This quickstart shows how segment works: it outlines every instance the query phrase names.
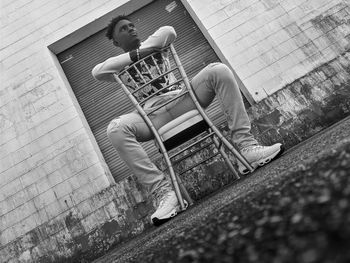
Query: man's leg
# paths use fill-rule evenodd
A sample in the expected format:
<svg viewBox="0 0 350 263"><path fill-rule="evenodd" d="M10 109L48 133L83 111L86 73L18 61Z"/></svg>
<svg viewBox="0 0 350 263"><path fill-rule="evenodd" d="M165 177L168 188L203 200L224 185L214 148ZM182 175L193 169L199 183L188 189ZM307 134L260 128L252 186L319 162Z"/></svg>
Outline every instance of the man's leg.
<svg viewBox="0 0 350 263"><path fill-rule="evenodd" d="M169 181L165 177L163 173L157 168L149 158L146 152L140 144L140 142L148 141L154 138L152 133L140 115L135 111L112 120L107 129L108 136L112 144L119 154L121 158L128 166L136 177L138 182L147 190L147 192L152 194L158 203L158 207L151 217L152 222L156 225L160 224L172 217L176 215L180 208L176 195ZM162 126L165 120L155 117L155 122Z"/></svg>
<svg viewBox="0 0 350 263"><path fill-rule="evenodd" d="M216 96L220 104L228 123L228 126L232 134L232 141L236 144L239 149L249 145L255 145L258 143L250 132L251 127L249 118L246 112L241 94L233 74L227 66L221 63L211 63L197 74L191 81L192 86L199 102L203 108L207 108ZM168 106L168 112L172 118L175 118L190 110L196 108L188 94L182 98Z"/></svg>
<svg viewBox="0 0 350 263"><path fill-rule="evenodd" d="M167 180L165 180L164 174L157 168L149 158L146 152L140 144L140 142L148 141L154 138L152 133L140 115L135 111L112 120L107 129L107 134L112 144L119 154L121 158L127 165L135 176L140 184L146 189L148 193L153 193L162 188L167 188L171 189L171 186Z"/></svg>
<svg viewBox="0 0 350 263"><path fill-rule="evenodd" d="M265 164L270 161L281 153L283 149L281 144L276 144L268 147L260 146L251 133L251 124L245 108L241 94L234 76L230 69L225 65L221 63L212 63L205 68L196 75L191 82L193 88L200 104L204 108L208 107L216 96L221 105L222 109L227 120L231 135L232 141L251 164L254 168ZM194 108L194 106L189 96L184 96L183 98L169 106L168 113L174 118ZM240 162L239 167L241 173L247 173L248 171Z"/></svg>

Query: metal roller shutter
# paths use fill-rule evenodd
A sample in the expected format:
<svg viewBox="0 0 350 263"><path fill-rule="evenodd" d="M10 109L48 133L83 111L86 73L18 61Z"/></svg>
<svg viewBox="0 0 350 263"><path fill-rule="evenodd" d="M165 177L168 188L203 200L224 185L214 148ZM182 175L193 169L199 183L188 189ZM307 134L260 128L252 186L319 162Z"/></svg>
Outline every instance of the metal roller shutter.
<svg viewBox="0 0 350 263"><path fill-rule="evenodd" d="M114 47L110 41L105 37L105 28L81 42L58 54L58 58L89 124L98 144L115 180L119 181L130 175L130 171L122 161L110 143L106 135L106 128L112 119L133 110L133 107L121 90L114 83L106 83L95 81L91 75L91 71L94 66L108 58L120 54L122 51ZM186 71L190 79L208 63L219 61L219 59L195 23L185 9L180 1L164 0L157 0L130 15L138 30L141 39L145 39L161 26L170 25L174 27L178 35L175 46ZM215 124L224 121L223 116L216 101L208 110L209 116L213 117ZM155 158L158 153L152 142L142 144L152 159Z"/></svg>

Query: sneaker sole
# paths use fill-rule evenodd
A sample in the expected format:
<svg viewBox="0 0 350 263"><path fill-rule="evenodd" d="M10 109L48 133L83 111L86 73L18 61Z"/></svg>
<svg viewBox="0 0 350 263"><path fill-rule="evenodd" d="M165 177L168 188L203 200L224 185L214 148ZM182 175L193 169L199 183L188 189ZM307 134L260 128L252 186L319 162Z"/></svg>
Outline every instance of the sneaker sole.
<svg viewBox="0 0 350 263"><path fill-rule="evenodd" d="M269 157L259 161L259 162L252 163L251 166L252 166L254 170L259 167L261 167L267 164L273 160L279 157L284 151L285 150L283 145L281 145L280 150L276 153L270 156ZM245 175L251 172L249 170L244 167L245 169L239 172L244 175Z"/></svg>
<svg viewBox="0 0 350 263"><path fill-rule="evenodd" d="M158 218L156 217L152 219L152 222L154 226L159 226L163 224L171 219L177 215L177 211L176 211L173 213L168 217L162 218Z"/></svg>
<svg viewBox="0 0 350 263"><path fill-rule="evenodd" d="M158 226L162 225L163 224L168 221L174 217L179 213L187 209L188 205L188 202L185 200L184 199L185 209L181 211L180 208L180 206L178 206L168 214L166 215L162 218L158 218L156 217L152 218L152 221L153 225Z"/></svg>

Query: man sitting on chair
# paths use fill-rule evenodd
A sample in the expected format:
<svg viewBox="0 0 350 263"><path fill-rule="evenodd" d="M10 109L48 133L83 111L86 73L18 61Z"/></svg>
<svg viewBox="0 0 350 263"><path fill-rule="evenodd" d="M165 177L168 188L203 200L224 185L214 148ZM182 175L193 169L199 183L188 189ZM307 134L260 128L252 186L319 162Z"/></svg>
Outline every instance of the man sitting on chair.
<svg viewBox="0 0 350 263"><path fill-rule="evenodd" d="M278 156L283 150L282 144L278 143L271 146L260 146L250 132L251 126L235 77L229 68L221 63L212 63L199 72L191 81L191 85L202 107L207 108L216 96L226 117L231 134L232 142L251 165L254 169L265 164ZM112 144L136 177L139 183L151 194L157 199L158 207L151 217L153 223L163 222L176 215L180 207L175 193L170 183L163 174L152 162L140 144L142 142L148 141L154 138L153 134L140 115L136 111L120 116L112 120L107 129L108 136ZM124 50L123 54L110 58L94 67L92 74L96 80L114 82L113 73L118 73L127 66L138 60L171 44L176 39L176 33L173 27L165 26L160 28L143 42L139 38L135 26L127 16L119 16L111 20L107 28L106 36L113 41L114 45ZM165 108L155 112L150 117L154 125L157 129L181 115L196 108L188 94L171 103ZM176 96L177 92L168 90L157 96L152 105L145 105L150 108ZM239 172L245 174L249 171L239 162ZM156 90L164 86L154 85ZM137 76L133 76L134 80L141 80Z"/></svg>

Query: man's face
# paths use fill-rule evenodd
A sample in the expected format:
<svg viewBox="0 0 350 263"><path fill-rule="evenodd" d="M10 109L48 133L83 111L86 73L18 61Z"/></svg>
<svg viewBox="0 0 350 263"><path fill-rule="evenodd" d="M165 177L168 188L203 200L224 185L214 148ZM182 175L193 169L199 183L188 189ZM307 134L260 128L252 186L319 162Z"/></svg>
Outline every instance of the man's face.
<svg viewBox="0 0 350 263"><path fill-rule="evenodd" d="M140 43L136 29L133 23L128 20L121 20L115 25L113 37L114 41L113 41L115 45L121 48L125 51L130 51L134 49L139 48L138 47Z"/></svg>

